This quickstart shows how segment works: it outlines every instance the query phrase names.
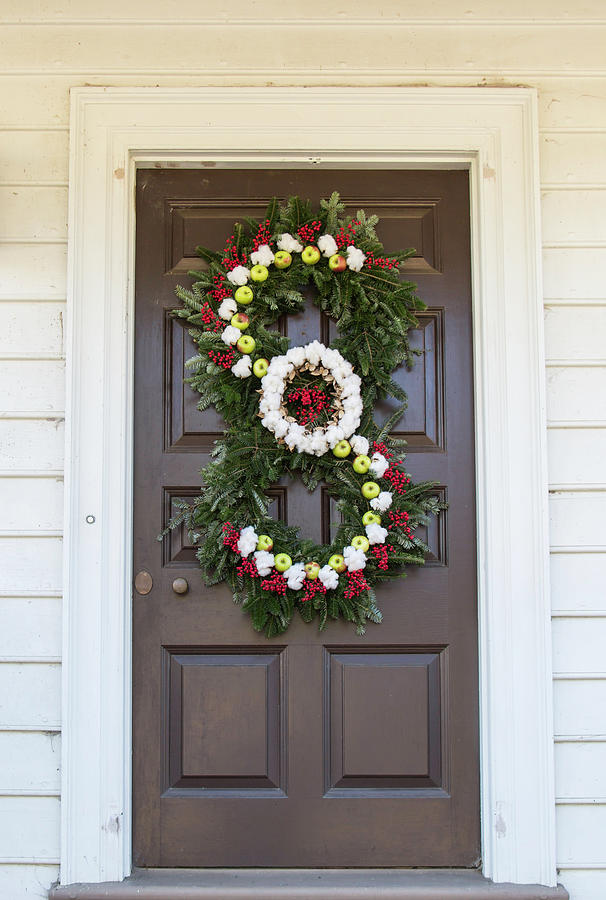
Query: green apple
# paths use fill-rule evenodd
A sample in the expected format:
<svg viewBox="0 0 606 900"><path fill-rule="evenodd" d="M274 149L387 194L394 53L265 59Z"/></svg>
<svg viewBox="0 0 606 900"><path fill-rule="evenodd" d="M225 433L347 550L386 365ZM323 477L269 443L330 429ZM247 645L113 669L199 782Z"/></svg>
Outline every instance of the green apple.
<svg viewBox="0 0 606 900"><path fill-rule="evenodd" d="M271 551L273 547L273 539L268 535L262 534L259 535L256 549L260 551Z"/></svg>
<svg viewBox="0 0 606 900"><path fill-rule="evenodd" d="M244 313L238 312L233 315L229 323L241 331L245 330L249 327L250 321L249 317Z"/></svg>
<svg viewBox="0 0 606 900"><path fill-rule="evenodd" d="M301 254L301 258L303 262L307 265L316 265L321 258L321 253L317 246L311 245L307 245L304 249Z"/></svg>
<svg viewBox="0 0 606 900"><path fill-rule="evenodd" d="M255 340L249 335L245 334L238 340L236 346L239 352L246 354L250 354L254 352L256 345Z"/></svg>
<svg viewBox="0 0 606 900"><path fill-rule="evenodd" d="M369 510L362 516L362 521L365 526L371 524L381 524L381 517L373 512Z"/></svg>
<svg viewBox="0 0 606 900"><path fill-rule="evenodd" d="M305 564L304 569L306 573L306 577L311 580L316 580L318 576L320 570L320 566L317 562L313 561Z"/></svg>
<svg viewBox="0 0 606 900"><path fill-rule="evenodd" d="M363 484L361 490L363 496L367 499L372 499L378 496L380 492L380 487L376 482L372 481L368 481Z"/></svg>
<svg viewBox="0 0 606 900"><path fill-rule="evenodd" d="M259 358L254 361L253 366L253 372L255 376L259 378L263 378L267 373L269 365L269 361L265 358Z"/></svg>
<svg viewBox="0 0 606 900"><path fill-rule="evenodd" d="M360 550L366 553L369 549L370 545L369 541L367 537L362 535L357 535L352 538L351 544L356 550Z"/></svg>
<svg viewBox="0 0 606 900"><path fill-rule="evenodd" d="M347 457L351 451L351 445L347 440L343 439L338 442L333 449L333 454L338 458L342 459Z"/></svg>
<svg viewBox="0 0 606 900"><path fill-rule="evenodd" d="M261 283L265 281L268 277L269 273L268 267L259 264L252 267L250 271L250 276L252 281Z"/></svg>
<svg viewBox="0 0 606 900"><path fill-rule="evenodd" d="M344 558L341 554L333 554L328 561L328 565L336 571L336 572L341 573L346 570L346 566Z"/></svg>
<svg viewBox="0 0 606 900"><path fill-rule="evenodd" d="M352 463L354 471L359 474L365 474L369 470L371 463L371 459L366 455L360 455L356 456Z"/></svg>
<svg viewBox="0 0 606 900"><path fill-rule="evenodd" d="M251 303L253 299L254 295L252 290L247 284L242 286L238 287L234 293L234 297L238 303L243 305L247 305Z"/></svg>
<svg viewBox="0 0 606 900"><path fill-rule="evenodd" d="M328 265L331 270L335 272L342 272L346 269L347 265L346 259L340 254L333 254L329 259Z"/></svg>
<svg viewBox="0 0 606 900"><path fill-rule="evenodd" d="M284 553L280 553L275 556L274 565L275 569L279 572L283 572L290 568L292 564L292 559L288 554Z"/></svg>
<svg viewBox="0 0 606 900"><path fill-rule="evenodd" d="M291 254L286 251L281 250L276 253L274 259L274 265L279 269L284 269L289 267L292 262L292 258Z"/></svg>

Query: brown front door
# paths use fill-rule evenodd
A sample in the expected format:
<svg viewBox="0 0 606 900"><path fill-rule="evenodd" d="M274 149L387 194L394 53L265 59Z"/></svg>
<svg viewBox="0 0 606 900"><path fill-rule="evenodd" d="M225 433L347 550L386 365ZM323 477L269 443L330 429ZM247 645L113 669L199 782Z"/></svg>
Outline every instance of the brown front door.
<svg viewBox="0 0 606 900"><path fill-rule="evenodd" d="M224 170L140 171L137 187L134 567L149 572L154 583L149 594L134 593L134 859L139 866L474 866L479 854L478 720L473 413L468 180L465 172ZM261 217L269 197L297 194L316 200L338 189L352 212L362 207L381 216L379 233L388 251L413 246L419 251L406 270L427 305L416 333L416 345L424 351L412 371L395 374L409 394L409 408L396 433L409 441L408 469L415 480L435 479L450 508L427 531L432 551L425 567L377 590L385 621L358 638L348 623L330 623L324 634L296 619L286 634L270 641L256 633L226 587L205 588L186 534L177 531L162 544L155 539L170 514L172 500L199 492L199 473L223 424L213 409L197 412L195 395L182 382L185 360L196 352L183 328L167 315L175 304L174 285L188 283L187 270L201 265L192 252L198 243L220 249L235 221L246 215ZM310 496L299 482L284 482L273 489L274 511L317 541L327 538L335 513L321 488ZM306 312L285 321L292 345L332 337L334 327L309 303ZM189 581L189 593L176 594L171 586L177 577Z"/></svg>

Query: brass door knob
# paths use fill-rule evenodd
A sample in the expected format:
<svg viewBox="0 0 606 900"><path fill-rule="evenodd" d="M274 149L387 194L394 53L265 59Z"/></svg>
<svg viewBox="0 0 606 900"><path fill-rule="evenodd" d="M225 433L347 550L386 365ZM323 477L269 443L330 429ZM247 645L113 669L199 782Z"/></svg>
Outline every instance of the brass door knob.
<svg viewBox="0 0 606 900"><path fill-rule="evenodd" d="M135 588L138 594L144 596L149 594L153 586L153 580L151 575L147 570L143 570L138 572L135 578Z"/></svg>
<svg viewBox="0 0 606 900"><path fill-rule="evenodd" d="M177 594L183 595L187 593L189 589L188 581L184 578L176 578L173 582L172 587L174 592Z"/></svg>

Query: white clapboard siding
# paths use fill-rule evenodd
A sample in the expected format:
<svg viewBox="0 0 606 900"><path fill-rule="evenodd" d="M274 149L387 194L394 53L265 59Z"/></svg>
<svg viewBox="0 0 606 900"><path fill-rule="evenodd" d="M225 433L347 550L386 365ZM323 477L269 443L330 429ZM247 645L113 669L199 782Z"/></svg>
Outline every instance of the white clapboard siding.
<svg viewBox="0 0 606 900"><path fill-rule="evenodd" d="M29 300L43 299L62 300L66 297L66 279L67 247L64 243L57 244L25 243L17 244L0 242L0 299L16 300L20 299Z"/></svg>
<svg viewBox="0 0 606 900"><path fill-rule="evenodd" d="M537 80L538 93L539 124L543 134L561 133L565 130L591 129L592 138L587 141L582 154L586 153L595 133L599 128L606 132L606 78L593 78L573 77L560 72L560 76ZM594 6L594 15L603 16L603 3L598 0ZM584 165L578 156L572 161L575 169ZM552 180L541 173L543 182ZM601 175L599 179L602 184L605 179Z"/></svg>
<svg viewBox="0 0 606 900"><path fill-rule="evenodd" d="M543 249L543 272L544 296L547 301L560 299L573 300L598 300L603 304L606 294L604 275L606 268L606 247L591 248L577 247L553 248Z"/></svg>
<svg viewBox="0 0 606 900"><path fill-rule="evenodd" d="M37 472L49 470L54 471L62 467L64 455L64 428L61 414L46 412L41 414L42 418L3 418L0 413L0 432L1 462L2 470L13 471L31 470Z"/></svg>
<svg viewBox="0 0 606 900"><path fill-rule="evenodd" d="M563 799L574 798L606 798L606 741L600 742L558 742L555 746L555 758L556 796Z"/></svg>
<svg viewBox="0 0 606 900"><path fill-rule="evenodd" d="M571 133L554 133L546 132L541 135L540 144L540 156L541 180L544 185L572 188L576 185L591 185L602 186L604 182L604 160L606 156L606 134L593 134L588 142L587 135ZM543 212L544 217L553 214L553 210L544 201ZM601 101L606 105L606 97ZM573 196L577 192L573 190ZM592 235L591 240L595 239Z"/></svg>
<svg viewBox="0 0 606 900"><path fill-rule="evenodd" d="M606 492L565 492L550 495L549 499L550 519L550 541L552 547L572 546L582 548L586 546L600 546L606 549Z"/></svg>
<svg viewBox="0 0 606 900"><path fill-rule="evenodd" d="M556 735L575 736L590 736L604 734L606 722L605 718L606 702L606 679L573 679L563 680L555 679L554 684L554 711L555 731Z"/></svg>
<svg viewBox="0 0 606 900"><path fill-rule="evenodd" d="M63 414L65 403L65 365L62 360L54 359L39 360L33 359L22 359L4 360L0 359L0 382L4 388L0 401L0 412L27 412L34 410Z"/></svg>
<svg viewBox="0 0 606 900"><path fill-rule="evenodd" d="M572 424L580 427L549 427L548 440L549 479L552 485L563 484L586 485L603 484L605 480L606 440L606 421L600 428L582 427L583 425L590 426L595 423L583 423L578 421Z"/></svg>
<svg viewBox="0 0 606 900"><path fill-rule="evenodd" d="M56 663L1 663L0 668L0 731L3 726L37 726L41 728L55 727L60 720L60 696L61 666Z"/></svg>
<svg viewBox="0 0 606 900"><path fill-rule="evenodd" d="M40 530L47 531L58 531L62 528L63 512L63 480L53 476L48 478L5 478L0 481L0 489L3 499L0 505L0 534L9 531L15 532Z"/></svg>
<svg viewBox="0 0 606 900"><path fill-rule="evenodd" d="M0 160L0 185L46 184L66 187L68 177L67 166L68 162L68 132L51 131L44 134L30 130L2 132L2 126L0 121L0 138L3 150Z"/></svg>
<svg viewBox="0 0 606 900"><path fill-rule="evenodd" d="M67 187L9 186L0 185L0 206L2 213L0 220L0 240L51 240L65 241L67 237Z"/></svg>
<svg viewBox="0 0 606 900"><path fill-rule="evenodd" d="M563 420L606 421L606 366L558 366L547 367L547 412L549 420L554 421ZM606 345L603 352L606 354Z"/></svg>
<svg viewBox="0 0 606 900"><path fill-rule="evenodd" d="M23 591L38 591L43 592L60 590L62 582L62 540L54 537L11 538L6 536L0 538L0 593L15 593Z"/></svg>
<svg viewBox="0 0 606 900"><path fill-rule="evenodd" d="M601 869L593 869L589 870L562 868L560 870L559 880L564 883L569 893L571 900L603 900L606 896L606 862Z"/></svg>
<svg viewBox="0 0 606 900"><path fill-rule="evenodd" d="M580 612L606 612L606 553L551 553L550 564L552 611L556 616L566 611Z"/></svg>
<svg viewBox="0 0 606 900"><path fill-rule="evenodd" d="M560 805L557 810L557 860L561 865L582 863L589 864L606 864L606 845L604 838L606 831L606 803L592 805L588 804L578 805Z"/></svg>
<svg viewBox="0 0 606 900"><path fill-rule="evenodd" d="M59 658L61 654L61 597L17 597L1 596L0 601L0 659L7 658L22 660L46 658ZM0 764L0 783L2 769Z"/></svg>
<svg viewBox="0 0 606 900"><path fill-rule="evenodd" d="M574 361L606 359L606 302L604 306L561 306L545 307L545 333L546 351L550 360L567 360ZM606 145L605 143L604 159L606 165Z"/></svg>
<svg viewBox="0 0 606 900"><path fill-rule="evenodd" d="M30 848L31 857L36 861L57 862L59 857L59 826L60 806L59 799L55 797L0 797L0 862L20 859L26 842Z"/></svg>
<svg viewBox="0 0 606 900"><path fill-rule="evenodd" d="M606 618L599 619L594 617L584 618L579 617L570 619L557 618L553 623L553 668L556 673L606 672ZM606 729L606 709L605 711L605 731ZM606 789L603 794L606 798Z"/></svg>
<svg viewBox="0 0 606 900"><path fill-rule="evenodd" d="M61 739L59 733L47 732L24 732L0 731L0 797L3 792L17 795L20 791L25 795L33 795L37 792L50 795L59 793L60 785L60 763Z"/></svg>
<svg viewBox="0 0 606 900"><path fill-rule="evenodd" d="M58 879L59 867L54 864L26 865L4 865L0 863L0 896L8 900L47 900L49 887Z"/></svg>
<svg viewBox="0 0 606 900"><path fill-rule="evenodd" d="M65 302L29 303L25 301L15 302L5 301L0 303L0 359L7 355L14 357L19 355L35 357L60 356L64 351L64 330Z"/></svg>
<svg viewBox="0 0 606 900"><path fill-rule="evenodd" d="M606 189L572 190L556 190L546 190L542 197L543 240L546 244L587 243L606 242Z"/></svg>

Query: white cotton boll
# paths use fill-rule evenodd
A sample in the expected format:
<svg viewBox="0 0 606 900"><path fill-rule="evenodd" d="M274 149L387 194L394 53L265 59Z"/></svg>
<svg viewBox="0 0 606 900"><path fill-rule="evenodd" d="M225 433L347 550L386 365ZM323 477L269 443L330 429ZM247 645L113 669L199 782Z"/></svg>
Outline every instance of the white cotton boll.
<svg viewBox="0 0 606 900"><path fill-rule="evenodd" d="M311 365L316 366L319 364L322 358L322 353L325 348L319 341L313 341L304 347L307 360L309 361Z"/></svg>
<svg viewBox="0 0 606 900"><path fill-rule="evenodd" d="M350 439L350 443L352 447L353 452L357 455L367 455L369 448L369 442L364 436L360 435L354 435Z"/></svg>
<svg viewBox="0 0 606 900"><path fill-rule="evenodd" d="M299 590L302 586L305 579L306 575L303 563L296 563L289 567L283 574L287 582L288 588L295 590Z"/></svg>
<svg viewBox="0 0 606 900"><path fill-rule="evenodd" d="M377 497L370 500L370 507L379 512L384 512L392 505L392 492L379 492Z"/></svg>
<svg viewBox="0 0 606 900"><path fill-rule="evenodd" d="M341 440L345 438L345 433L343 429L338 425L330 425L326 430L325 436L329 446L331 449Z"/></svg>
<svg viewBox="0 0 606 900"><path fill-rule="evenodd" d="M278 424L282 419L281 413L277 410L271 410L264 414L263 424L267 429L273 430Z"/></svg>
<svg viewBox="0 0 606 900"><path fill-rule="evenodd" d="M287 361L277 365L272 369L271 374L277 377L282 381L287 377L294 368L292 364Z"/></svg>
<svg viewBox="0 0 606 900"><path fill-rule="evenodd" d="M259 575L263 577L269 575L274 564L274 554L270 553L271 552L261 550L254 553L254 561Z"/></svg>
<svg viewBox="0 0 606 900"><path fill-rule="evenodd" d="M252 526L247 526L241 530L240 536L237 544L238 550L243 557L246 558L255 550L258 542L258 537Z"/></svg>
<svg viewBox="0 0 606 900"><path fill-rule="evenodd" d="M233 284L239 286L245 285L249 279L250 275L250 271L246 266L239 265L226 274L228 281Z"/></svg>
<svg viewBox="0 0 606 900"><path fill-rule="evenodd" d="M329 565L324 565L320 570L318 574L319 579L327 590L335 589L338 587L339 579L338 573Z"/></svg>
<svg viewBox="0 0 606 900"><path fill-rule="evenodd" d="M352 395L359 394L360 388L362 383L360 377L355 374L351 374L345 381L342 388L342 398L347 397Z"/></svg>
<svg viewBox="0 0 606 900"><path fill-rule="evenodd" d="M237 310L237 305L235 300L231 297L225 297L218 308L218 315L225 320L230 320Z"/></svg>
<svg viewBox="0 0 606 900"><path fill-rule="evenodd" d="M344 361L343 358L339 352L330 348L326 348L322 354L322 364L328 369L332 370L340 365Z"/></svg>
<svg viewBox="0 0 606 900"><path fill-rule="evenodd" d="M231 370L234 375L239 378L245 378L251 376L252 368L251 357L248 355L243 355L231 368Z"/></svg>
<svg viewBox="0 0 606 900"><path fill-rule="evenodd" d="M251 253L250 259L253 265L262 265L267 267L274 262L274 254L268 244L263 244L258 247L257 250Z"/></svg>
<svg viewBox="0 0 606 900"><path fill-rule="evenodd" d="M289 428L289 424L286 420L282 418L272 430L276 438L279 439L283 438L288 432Z"/></svg>
<svg viewBox="0 0 606 900"><path fill-rule="evenodd" d="M323 430L315 430L312 436L310 448L313 453L317 456L324 455L328 450L328 443L324 434Z"/></svg>
<svg viewBox="0 0 606 900"><path fill-rule="evenodd" d="M269 395L263 395L259 404L259 412L265 415L273 411L278 411L280 407L280 398L274 394Z"/></svg>
<svg viewBox="0 0 606 900"><path fill-rule="evenodd" d="M261 380L261 386L264 392L275 393L281 394L284 387L283 379L277 377L277 376L267 373Z"/></svg>
<svg viewBox="0 0 606 900"><path fill-rule="evenodd" d="M366 259L366 255L359 249L352 245L347 247L347 264L349 269L358 273L361 270Z"/></svg>
<svg viewBox="0 0 606 900"><path fill-rule="evenodd" d="M332 372L333 375L337 381L342 382L346 379L353 374L353 368L350 363L345 361L334 368Z"/></svg>
<svg viewBox="0 0 606 900"><path fill-rule="evenodd" d="M221 338L226 345L232 345L236 343L241 336L240 330L233 326L229 325L222 331Z"/></svg>
<svg viewBox="0 0 606 900"><path fill-rule="evenodd" d="M292 363L294 367L298 368L302 366L306 360L305 348L300 346L290 348L286 355L288 362Z"/></svg>
<svg viewBox="0 0 606 900"><path fill-rule="evenodd" d="M318 248L323 254L327 258L335 255L338 251L338 247L333 237L329 234L324 234L318 238L317 243Z"/></svg>
<svg viewBox="0 0 606 900"><path fill-rule="evenodd" d="M348 438L355 430L359 426L360 422L360 418L346 415L341 418L339 422L339 426L342 430L345 438Z"/></svg>
<svg viewBox="0 0 606 900"><path fill-rule="evenodd" d="M304 428L296 423L290 423L288 430L284 437L285 442L290 449L296 448L304 432Z"/></svg>
<svg viewBox="0 0 606 900"><path fill-rule="evenodd" d="M267 375L275 374L275 369L286 363L286 358L283 354L279 356L274 356L270 361L268 369Z"/></svg>
<svg viewBox="0 0 606 900"><path fill-rule="evenodd" d="M385 472L389 467L389 462L382 453L374 452L371 458L370 472L377 478L382 478Z"/></svg>
<svg viewBox="0 0 606 900"><path fill-rule="evenodd" d="M366 535L371 545L384 543L389 531L376 523L373 523L366 526Z"/></svg>
<svg viewBox="0 0 606 900"><path fill-rule="evenodd" d="M350 545L343 549L343 554L346 566L349 571L357 571L365 568L366 564L366 554L361 550L359 550Z"/></svg>
<svg viewBox="0 0 606 900"><path fill-rule="evenodd" d="M291 253L294 252L300 253L303 249L303 245L289 233L283 233L278 237L277 244L278 248Z"/></svg>
<svg viewBox="0 0 606 900"><path fill-rule="evenodd" d="M305 434L297 441L297 451L312 454L312 438L310 434Z"/></svg>

